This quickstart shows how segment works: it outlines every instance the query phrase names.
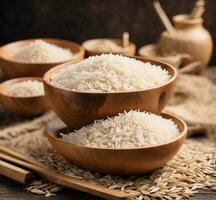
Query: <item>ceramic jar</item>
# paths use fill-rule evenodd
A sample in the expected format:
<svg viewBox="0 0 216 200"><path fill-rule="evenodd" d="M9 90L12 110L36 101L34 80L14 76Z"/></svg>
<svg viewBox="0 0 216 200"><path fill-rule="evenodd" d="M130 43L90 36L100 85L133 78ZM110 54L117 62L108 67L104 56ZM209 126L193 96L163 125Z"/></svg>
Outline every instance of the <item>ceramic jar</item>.
<svg viewBox="0 0 216 200"><path fill-rule="evenodd" d="M197 73L200 73L208 64L212 54L213 44L212 39L210 34L203 26L203 19L201 18L192 19L187 15L177 15L173 17L173 20L174 26L177 31L177 35L171 35L164 31L161 35L158 46L158 53L164 56L172 54L178 54L176 53L185 54L189 54L192 56L192 60L189 62L201 61L200 66L197 70Z"/></svg>

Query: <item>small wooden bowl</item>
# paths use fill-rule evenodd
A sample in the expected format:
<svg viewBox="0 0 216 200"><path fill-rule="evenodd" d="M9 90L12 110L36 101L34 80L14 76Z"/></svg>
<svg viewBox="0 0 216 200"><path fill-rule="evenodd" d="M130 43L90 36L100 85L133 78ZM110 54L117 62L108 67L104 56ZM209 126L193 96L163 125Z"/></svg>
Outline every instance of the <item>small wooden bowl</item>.
<svg viewBox="0 0 216 200"><path fill-rule="evenodd" d="M160 59L161 58L158 53L157 50L157 45L155 44L147 44L149 45L142 46L138 51L138 55L140 56L153 58L157 59L158 58Z"/></svg>
<svg viewBox="0 0 216 200"><path fill-rule="evenodd" d="M47 132L48 140L55 150L65 158L70 161L83 168L93 171L105 174L119 175L124 176L136 175L140 175L151 172L161 167L169 161L178 151L182 145L186 137L187 133L187 127L184 121L172 115L163 113L162 116L165 118L173 120L177 124L180 134L177 138L172 141L163 144L150 147L129 149L120 149L100 148L88 147L81 145L67 143L61 140L59 133L67 132L66 126L60 120L51 122L47 127Z"/></svg>
<svg viewBox="0 0 216 200"><path fill-rule="evenodd" d="M14 60L13 61L13 56L18 52L26 45L38 39L31 39L14 42L3 46L0 49L0 66L4 74L5 75L9 78L23 77L30 76L39 76L37 77L43 76L44 73L53 67L70 61L74 62L78 62L84 58L84 50L79 44L69 41L66 40L54 39L43 38L41 39L51 44L53 44L61 47L64 48L70 49L74 54L71 58L64 61L59 62L47 63L24 63Z"/></svg>
<svg viewBox="0 0 216 200"><path fill-rule="evenodd" d="M142 47L138 50L138 55L140 55L140 56L149 58L153 59L162 60L160 61L166 62L170 64L176 68L178 69L182 63L180 62L183 60L179 59L175 59L171 56L161 56L158 52L158 48L157 44L149 44L147 45L146 45ZM184 59L184 63L186 64L185 60L187 59Z"/></svg>
<svg viewBox="0 0 216 200"><path fill-rule="evenodd" d="M108 52L101 52L95 51L93 47L95 46L95 44L101 40L110 40L114 42L120 46L122 46L122 41L121 39L105 38L100 38L96 39L93 39L85 41L82 45L85 50L85 57L93 56L98 55L105 53L121 54L123 55L130 56L134 56L136 51L136 47L134 43L130 42L128 46L122 49L122 51Z"/></svg>
<svg viewBox="0 0 216 200"><path fill-rule="evenodd" d="M59 88L50 83L54 74L66 67L71 63L64 64L54 68L50 70L45 74L43 79L44 83L45 94L48 101L49 101L52 108L57 114L70 128L75 129L81 128L81 127L91 123L96 119L107 118L107 116L112 116L116 115L121 112L128 111L132 109L138 109L142 111L146 111L158 114L160 113L167 103L174 89L176 84L177 74L177 70L170 65L162 62L151 60L139 57L132 57L144 62L149 62L152 64L160 65L164 69L168 70L168 71L171 76L170 80L166 83L160 86L149 89L130 92L108 93L97 93L77 92L65 89Z"/></svg>
<svg viewBox="0 0 216 200"><path fill-rule="evenodd" d="M23 117L33 117L43 113L44 112L49 109L49 106L44 95L43 96L23 97L17 97L11 96L7 94L8 90L11 86L12 85L17 83L20 82L28 80L34 80L41 81L42 83L42 78L38 77L26 77L24 78L18 78L9 80L4 82L0 84L0 102L7 111L16 115Z"/></svg>

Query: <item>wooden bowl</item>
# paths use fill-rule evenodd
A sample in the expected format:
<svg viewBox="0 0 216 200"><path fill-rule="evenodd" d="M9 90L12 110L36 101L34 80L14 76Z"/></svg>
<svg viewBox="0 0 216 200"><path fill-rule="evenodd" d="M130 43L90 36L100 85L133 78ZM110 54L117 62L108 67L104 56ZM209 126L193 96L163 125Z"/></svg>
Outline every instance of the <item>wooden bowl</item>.
<svg viewBox="0 0 216 200"><path fill-rule="evenodd" d="M130 92L108 93L96 93L78 92L60 88L53 86L50 82L54 74L66 67L69 63L61 65L50 70L45 74L43 79L44 83L45 94L48 101L49 101L52 108L57 114L70 128L75 129L81 128L81 127L91 123L96 119L106 118L108 116L112 116L116 115L121 112L128 111L132 109L138 109L142 111L146 111L158 114L160 113L167 103L176 85L177 73L176 69L170 65L162 62L156 61L151 60L139 57L133 57L144 62L149 62L152 64L160 65L164 69L168 70L169 74L171 75L171 79L166 83L160 86L149 89Z"/></svg>
<svg viewBox="0 0 216 200"><path fill-rule="evenodd" d="M74 54L71 58L64 61L59 62L45 63L24 63L14 60L13 61L13 56L18 52L26 45L32 42L37 39L31 39L14 42L3 46L0 49L0 66L4 74L9 78L21 77L30 76L39 76L37 77L43 76L44 73L53 67L69 61L76 62L77 62L83 59L84 55L84 50L79 44L69 41L57 39L51 39L43 38L41 39L51 44L54 44L63 48L66 48L71 50Z"/></svg>
<svg viewBox="0 0 216 200"><path fill-rule="evenodd" d="M85 55L86 57L98 55L105 53L109 53L120 54L128 56L134 56L136 51L136 47L134 43L130 42L128 46L122 49L122 51L108 52L101 52L95 51L93 47L97 44L96 43L100 41L101 40L110 40L114 42L120 46L122 46L122 41L121 39L105 38L99 38L97 39L93 39L85 41L82 45L85 50Z"/></svg>
<svg viewBox="0 0 216 200"><path fill-rule="evenodd" d="M7 93L9 88L14 84L27 80L35 80L42 81L42 78L38 77L26 77L24 78L18 78L9 80L4 82L0 84L0 102L7 111L16 115L23 117L33 117L43 113L44 112L49 109L49 106L47 101L46 100L44 94L43 96L23 97L17 97L11 96Z"/></svg>
<svg viewBox="0 0 216 200"><path fill-rule="evenodd" d="M119 175L124 176L135 175L139 175L151 172L161 167L171 159L175 155L182 145L186 137L187 133L187 127L184 121L172 115L163 113L162 116L165 118L173 120L177 124L180 134L177 138L171 141L164 144L148 147L143 148L123 149L97 148L74 144L68 143L61 140L59 133L67 132L66 127L61 120L51 122L47 127L47 132L48 140L55 150L65 158L70 161L83 168L93 171L105 174Z"/></svg>
<svg viewBox="0 0 216 200"><path fill-rule="evenodd" d="M140 56L153 58L157 59L158 58L160 59L161 58L158 53L157 50L157 45L155 44L147 44L149 45L142 46L138 51L138 55Z"/></svg>

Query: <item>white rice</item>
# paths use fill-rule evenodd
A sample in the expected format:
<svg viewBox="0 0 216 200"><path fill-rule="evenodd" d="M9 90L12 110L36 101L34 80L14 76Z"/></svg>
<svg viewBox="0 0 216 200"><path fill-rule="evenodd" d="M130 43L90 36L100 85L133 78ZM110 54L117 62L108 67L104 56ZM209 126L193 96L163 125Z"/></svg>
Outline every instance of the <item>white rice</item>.
<svg viewBox="0 0 216 200"><path fill-rule="evenodd" d="M18 53L14 55L13 59L20 62L27 63L43 63L54 62L58 62L70 59L73 55L73 54L69 49L65 49L61 47L57 46L53 44L48 43L42 40L35 40L35 41L23 47Z"/></svg>
<svg viewBox="0 0 216 200"><path fill-rule="evenodd" d="M16 83L11 86L8 91L8 95L16 97L27 97L40 96L44 95L43 83L39 81L35 80L26 80L28 81L24 81Z"/></svg>
<svg viewBox="0 0 216 200"><path fill-rule="evenodd" d="M134 111L127 112L121 113L117 116L109 118L105 120L97 120L92 124L70 133L66 134L61 133L62 140L73 144L78 144L86 146L94 147L109 148L132 148L145 147L162 144L170 141L174 139L179 136L179 131L176 125L173 121L166 119L154 114L144 112Z"/></svg>
<svg viewBox="0 0 216 200"><path fill-rule="evenodd" d="M52 77L51 83L56 86L74 91L87 92L123 92L140 90L155 87L164 84L171 78L167 70L163 69L159 66L153 65L149 63L145 63L135 59L119 55L107 54L102 54L104 55L90 57L78 63L68 65L67 67L61 70Z"/></svg>
<svg viewBox="0 0 216 200"><path fill-rule="evenodd" d="M113 41L111 40L106 39L103 39L99 40L96 42L94 44L91 48L91 50L93 50L97 52L105 53L120 52L123 50L123 47L120 46Z"/></svg>

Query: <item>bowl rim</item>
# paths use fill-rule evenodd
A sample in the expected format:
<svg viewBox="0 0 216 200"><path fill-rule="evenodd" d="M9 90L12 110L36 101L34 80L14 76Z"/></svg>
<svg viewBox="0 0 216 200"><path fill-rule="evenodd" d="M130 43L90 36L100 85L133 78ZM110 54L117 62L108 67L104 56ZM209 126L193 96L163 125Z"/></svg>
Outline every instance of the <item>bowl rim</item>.
<svg viewBox="0 0 216 200"><path fill-rule="evenodd" d="M18 82L21 82L27 80L36 80L42 83L43 83L43 81L42 77L34 77L30 76L28 77L20 77L11 79L4 81L1 83L0 84L0 95L3 96L10 98L23 99L30 99L34 98L45 97L45 93L44 95L30 96L27 97L13 96L6 93L2 92L2 88L5 87L9 88L11 86L7 86L7 84L14 84Z"/></svg>
<svg viewBox="0 0 216 200"><path fill-rule="evenodd" d="M120 42L123 40L119 38L110 38L102 37L100 38L93 38L85 41L81 44L84 49L89 52L100 53L107 53L105 52L102 52L93 50L89 48L88 48L89 43L93 43L101 40L110 40L114 42ZM117 54L116 53L118 54L119 53L124 53L130 51L132 50L130 49L135 49L136 47L135 43L134 43L131 41L129 41L129 45L127 47L123 47L122 45L122 50L120 51L113 52L113 53ZM107 52L108 53L112 53L111 52Z"/></svg>
<svg viewBox="0 0 216 200"><path fill-rule="evenodd" d="M148 150L160 147L163 147L175 142L176 142L184 138L186 138L188 129L186 123L180 118L175 115L169 113L163 112L159 115L163 117L164 116L169 117L164 119L169 119L173 121L172 118L173 118L178 121L182 125L183 129L179 134L179 136L173 139L161 144L144 147L128 148L108 148L94 147L77 144L69 143L57 138L54 134L57 134L50 131L51 127L50 129L51 123L54 121L49 122L46 127L46 134L49 141L49 138L55 141L56 142L66 145L74 146L78 148L83 148L93 150L99 150L118 151L130 151L145 150L149 149ZM177 127L178 129L178 126Z"/></svg>
<svg viewBox="0 0 216 200"><path fill-rule="evenodd" d="M125 56L124 54L124 58L125 57L133 58L142 62L151 62L155 64L156 65L165 65L169 67L173 72L173 75L171 75L171 78L166 82L165 83L158 86L153 87L145 89L136 90L132 91L128 91L112 92L89 92L75 91L65 88L60 87L53 84L52 85L50 81L48 78L49 75L53 73L53 71L56 71L60 69L61 68L67 67L67 66L72 64L76 64L77 63L69 62L65 63L52 68L45 73L43 77L43 82L51 87L67 92L75 93L80 94L93 94L97 95L114 94L112 95L119 94L127 94L131 93L144 92L161 88L168 85L173 82L177 79L178 73L177 69L170 64L167 63L159 60L160 59L145 58L141 56Z"/></svg>
<svg viewBox="0 0 216 200"><path fill-rule="evenodd" d="M153 57L157 59L159 58L159 56L155 57L156 56L151 56L146 54L146 55L141 53L144 51L147 52L144 50L151 48L157 49L155 48L157 48L157 44L155 43L149 43L151 44L147 44L142 46L138 49L138 55L145 58L146 57L152 58L153 60Z"/></svg>
<svg viewBox="0 0 216 200"><path fill-rule="evenodd" d="M192 25L200 24L204 22L203 21L202 17L195 18L191 18L189 14L176 14L178 15L174 15L172 18L172 21L177 24Z"/></svg>
<svg viewBox="0 0 216 200"><path fill-rule="evenodd" d="M0 59L4 60L5 61L14 63L22 65L53 65L51 64L59 65L63 63L64 63L68 62L73 61L79 58L79 56L83 55L84 56L85 51L83 47L79 44L75 42L69 40L54 38L48 38L44 37L46 38L35 38L20 40L5 44L6 45L0 46ZM65 60L54 62L22 62L15 60L14 60L10 58L6 58L1 55L1 50L9 46L14 45L25 42L32 42L36 40L52 41L56 41L69 43L74 45L78 47L79 49L80 50L76 53L71 52L73 53L73 54L71 58ZM51 42L50 44L52 44ZM57 44L56 46L58 46Z"/></svg>

